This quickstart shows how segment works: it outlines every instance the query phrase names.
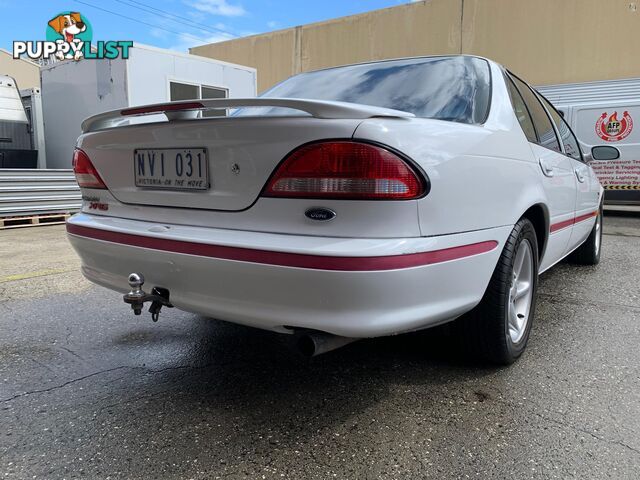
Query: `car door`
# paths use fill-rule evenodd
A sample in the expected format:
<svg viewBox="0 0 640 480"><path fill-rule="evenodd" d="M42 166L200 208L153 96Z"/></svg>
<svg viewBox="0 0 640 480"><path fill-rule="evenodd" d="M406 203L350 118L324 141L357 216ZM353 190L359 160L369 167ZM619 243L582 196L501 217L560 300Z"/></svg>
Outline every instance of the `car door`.
<svg viewBox="0 0 640 480"><path fill-rule="evenodd" d="M564 154L570 159L576 182L576 209L571 236L568 247L568 251L572 251L583 243L590 233L594 225L600 202L600 186L593 170L584 160L579 144L568 123L544 97L540 96L542 102L549 113L556 127Z"/></svg>
<svg viewBox="0 0 640 480"><path fill-rule="evenodd" d="M540 272L544 271L564 257L567 253L572 230L576 204L576 182L570 158L564 155L552 121L542 104L531 88L515 76L509 75L509 88L514 104L514 108L521 124L528 118L532 125L533 131L526 132L532 127L524 128L532 151L539 165L539 178L545 192L548 203L550 229L546 249L543 256L540 260Z"/></svg>

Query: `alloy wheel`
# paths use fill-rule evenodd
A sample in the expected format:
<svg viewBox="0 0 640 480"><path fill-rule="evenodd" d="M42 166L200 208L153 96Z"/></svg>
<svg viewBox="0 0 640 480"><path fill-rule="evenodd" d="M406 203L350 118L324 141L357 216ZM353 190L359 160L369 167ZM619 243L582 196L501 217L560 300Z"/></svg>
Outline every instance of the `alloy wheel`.
<svg viewBox="0 0 640 480"><path fill-rule="evenodd" d="M528 326L532 300L533 296L534 268L534 261L532 248L529 240L523 240L520 244L514 259L513 268L512 285L509 292L508 315L508 330L512 343L517 344L523 338Z"/></svg>

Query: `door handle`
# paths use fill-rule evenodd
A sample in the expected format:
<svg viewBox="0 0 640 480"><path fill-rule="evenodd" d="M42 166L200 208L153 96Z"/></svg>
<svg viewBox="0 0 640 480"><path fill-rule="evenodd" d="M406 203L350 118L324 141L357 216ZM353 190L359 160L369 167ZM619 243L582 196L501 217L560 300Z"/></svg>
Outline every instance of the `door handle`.
<svg viewBox="0 0 640 480"><path fill-rule="evenodd" d="M584 183L586 179L586 178L583 171L580 169L575 169L575 172L577 179L580 183Z"/></svg>
<svg viewBox="0 0 640 480"><path fill-rule="evenodd" d="M553 177L554 175L554 168L547 163L544 159L539 159L539 164L541 168L543 174L548 177Z"/></svg>

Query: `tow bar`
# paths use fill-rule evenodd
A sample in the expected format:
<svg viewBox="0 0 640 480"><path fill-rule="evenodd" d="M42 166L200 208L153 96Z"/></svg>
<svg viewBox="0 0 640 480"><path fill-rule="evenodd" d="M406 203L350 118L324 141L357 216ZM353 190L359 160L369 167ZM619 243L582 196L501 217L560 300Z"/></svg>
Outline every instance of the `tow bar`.
<svg viewBox="0 0 640 480"><path fill-rule="evenodd" d="M143 274L131 273L128 278L128 281L131 291L123 296L124 303L130 304L135 315L140 315L145 302L152 302L149 311L154 322L158 321L160 311L162 307L173 308L169 300L169 290L159 287L153 287L151 293L147 293L142 290L145 281Z"/></svg>

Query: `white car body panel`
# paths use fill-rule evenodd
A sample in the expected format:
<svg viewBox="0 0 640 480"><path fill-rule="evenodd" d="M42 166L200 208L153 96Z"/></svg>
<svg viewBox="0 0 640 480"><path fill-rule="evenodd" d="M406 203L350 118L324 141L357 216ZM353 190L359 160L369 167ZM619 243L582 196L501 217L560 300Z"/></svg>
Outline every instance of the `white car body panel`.
<svg viewBox="0 0 640 480"><path fill-rule="evenodd" d="M341 271L288 267L172 253L88 239L80 235L70 234L71 243L83 259L82 273L93 282L125 293L128 289L125 279L131 271L143 272L149 285L170 286L171 302L178 308L242 324L287 333L286 326L319 330L347 337L375 337L420 329L436 325L468 311L480 301L494 265L511 228L507 227L445 236L384 239L344 239L245 232L196 227L174 226L167 230L154 223L78 214L68 221L70 225L151 237L271 251L335 257L389 256L437 250L495 239L497 245L488 252L457 260L412 268L378 271Z"/></svg>
<svg viewBox="0 0 640 480"><path fill-rule="evenodd" d="M120 127L84 134L78 141L104 179L110 190L83 189L85 200L82 213L69 219L69 239L82 258L84 275L93 282L118 291L128 291L127 276L132 272L144 273L148 285L170 289L172 303L179 308L220 319L282 332L295 328L312 329L350 337L375 337L425 328L454 319L480 303L512 226L532 207L542 212L540 272L557 263L585 240L593 227L603 191L589 166L527 141L513 110L500 65L490 62L492 81L491 111L483 126L389 114L378 117L366 108L349 107L321 110L338 118L292 117L252 117L185 120ZM283 158L298 146L322 139L348 139L384 145L410 158L428 177L431 188L423 198L404 201L359 201L277 198L259 196L266 182ZM203 193L143 190L133 186L132 155L135 148L208 148L210 157L210 171L214 188ZM329 264L349 260L426 254L490 242L495 248L446 260L400 268L343 271L200 254L213 246L260 253L262 259L281 254L325 259ZM316 222L303 215L311 207L325 207L338 213L331 222ZM538 163L542 157L552 164L556 175L545 178ZM205 245L192 253L162 248L166 245ZM578 183L574 169L585 169L586 182ZM232 172L234 163L242 174Z"/></svg>
<svg viewBox="0 0 640 480"><path fill-rule="evenodd" d="M124 203L128 203L210 210L243 210L251 206L258 197L266 181L278 163L292 150L302 144L322 138L350 138L360 121L336 119L329 121L313 118L238 118L228 117L212 122L192 121L146 124L117 128L83 135L78 146L88 153L97 169L101 172L114 197ZM187 191L140 190L131 181L134 166L132 152L136 149L159 148L177 148L200 147L208 149L212 189L197 195ZM235 164L239 166L241 175L234 174L231 167ZM108 168L113 163L124 166L118 169Z"/></svg>
<svg viewBox="0 0 640 480"><path fill-rule="evenodd" d="M548 177L541 173L540 166L536 172L543 187L545 197L549 212L549 221L550 225L570 220L574 218L576 199L576 183L571 161L568 157L536 144L530 144L534 159L536 158L549 168L553 169L553 177ZM544 271L556 263L568 253L569 244L572 234L572 228L566 228L550 234L546 252L540 263L540 271Z"/></svg>
<svg viewBox="0 0 640 480"><path fill-rule="evenodd" d="M250 208L236 212L182 209L167 207L122 204L109 191L85 189L86 204L82 211L99 215L99 210L92 208L94 204L99 203L107 207L110 216L128 219L141 219L161 224L193 225L242 231L263 232L274 232L288 234L300 234L338 238L364 237L378 238L417 237L421 236L417 211L417 201L413 200L402 202L377 202L373 201L347 202L336 200L327 200L299 199L294 203L288 199L260 197ZM303 212L318 205L335 210L339 209L340 215L330 222L315 222L302 215ZM362 212L375 208L376 217L385 221L374 221Z"/></svg>

